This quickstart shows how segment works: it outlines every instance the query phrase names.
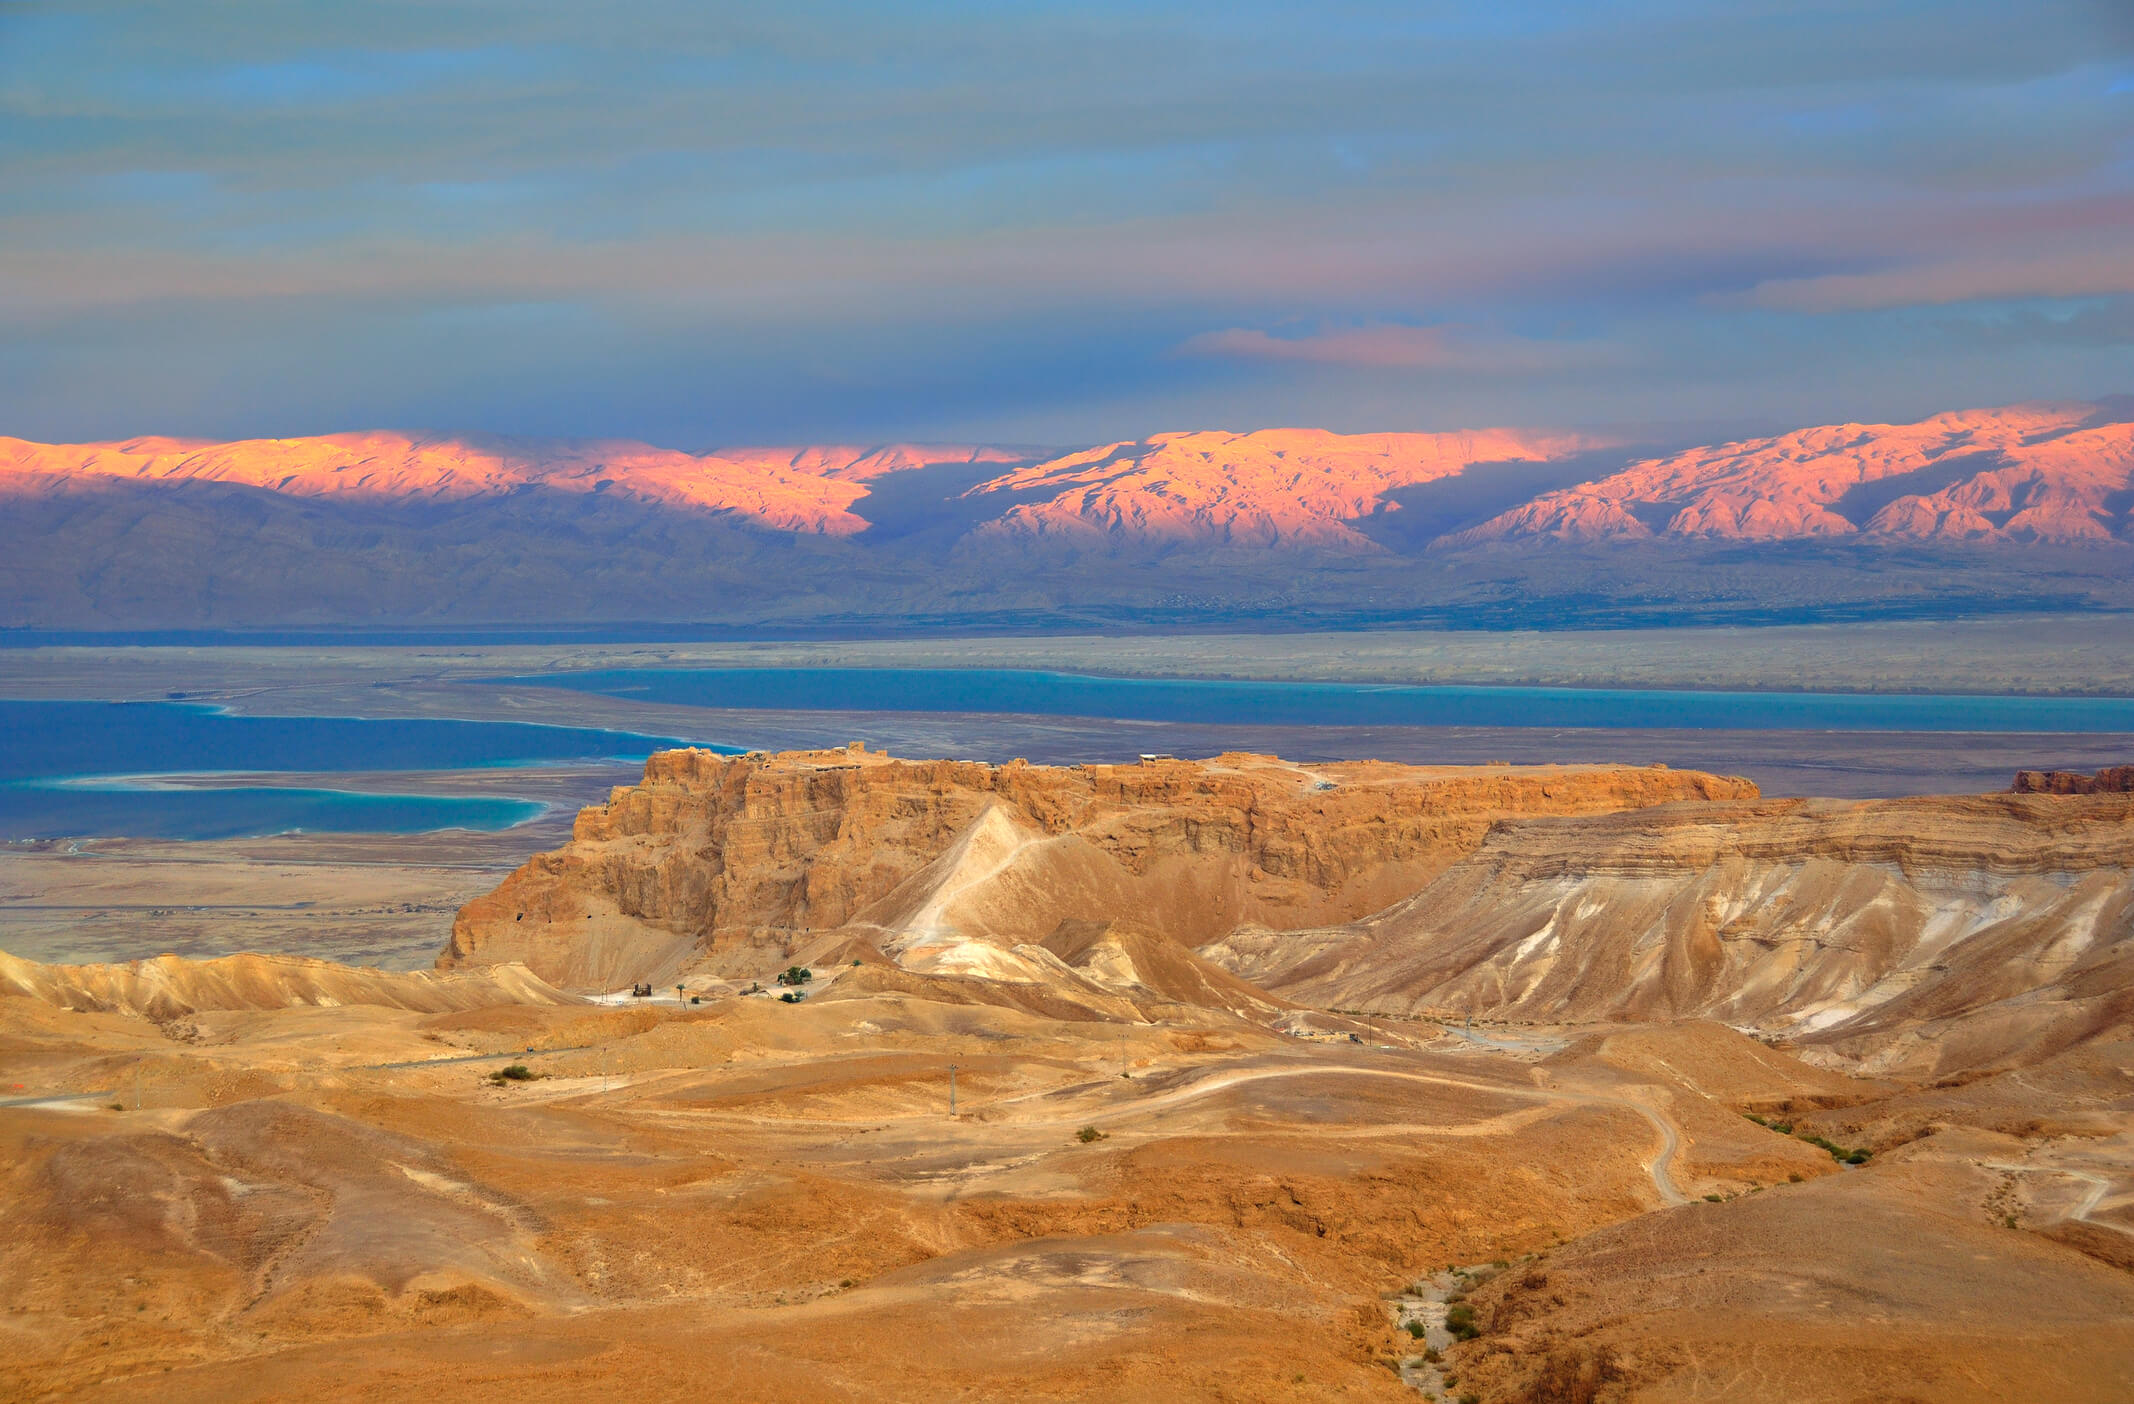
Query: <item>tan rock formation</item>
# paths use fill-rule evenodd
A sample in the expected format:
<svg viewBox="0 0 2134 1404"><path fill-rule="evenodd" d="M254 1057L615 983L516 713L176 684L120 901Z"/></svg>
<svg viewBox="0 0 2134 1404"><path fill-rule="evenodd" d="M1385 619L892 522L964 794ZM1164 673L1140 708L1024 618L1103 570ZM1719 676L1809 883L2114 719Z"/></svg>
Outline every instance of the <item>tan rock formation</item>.
<svg viewBox="0 0 2134 1404"><path fill-rule="evenodd" d="M2108 767L2091 775L2065 771L2041 771L2029 770L2018 772L2011 788L2013 793L2026 794L2032 793L2064 795L2119 794L2134 792L2134 765Z"/></svg>
<svg viewBox="0 0 2134 1404"><path fill-rule="evenodd" d="M1246 924L1280 930L1356 919L1407 896L1481 843L1493 823L1512 816L1586 814L1678 801L1753 797L1749 782L1697 773L1625 767L1427 768L1358 761L1308 768L1257 755L1074 768L901 760L858 750L728 758L697 750L652 756L643 782L580 814L570 846L535 858L459 914L441 968L522 961L543 977L573 987L612 987L692 969L758 975L833 931L865 941L917 973L1044 980L1061 958L1043 947L1065 921L1110 920L1194 946Z"/></svg>
<svg viewBox="0 0 2134 1404"><path fill-rule="evenodd" d="M1204 952L1242 977L1300 1003L1375 1010L1500 1014L1540 1020L1661 1020L1702 1016L1797 1039L1812 1056L1871 1070L1920 1074L2035 1059L2134 1027L2134 796L2067 798L2004 795L1863 802L1785 801L1693 806L1502 826L1469 858L1391 910L1351 926L1279 936L1242 930Z"/></svg>

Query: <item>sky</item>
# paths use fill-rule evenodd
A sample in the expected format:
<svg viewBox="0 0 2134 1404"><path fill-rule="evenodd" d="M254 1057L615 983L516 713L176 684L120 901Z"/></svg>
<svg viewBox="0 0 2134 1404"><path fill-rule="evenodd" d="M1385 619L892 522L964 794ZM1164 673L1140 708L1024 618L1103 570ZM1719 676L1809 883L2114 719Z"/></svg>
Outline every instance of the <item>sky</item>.
<svg viewBox="0 0 2134 1404"><path fill-rule="evenodd" d="M1081 445L1169 430L1308 424L1355 432L1516 424L1677 432L1913 418L1947 408L2134 392L2134 0L1493 0L1489 3L1008 3L499 0L0 3L0 435L72 442L158 433L231 439L381 427L642 439L666 445L915 439Z"/></svg>

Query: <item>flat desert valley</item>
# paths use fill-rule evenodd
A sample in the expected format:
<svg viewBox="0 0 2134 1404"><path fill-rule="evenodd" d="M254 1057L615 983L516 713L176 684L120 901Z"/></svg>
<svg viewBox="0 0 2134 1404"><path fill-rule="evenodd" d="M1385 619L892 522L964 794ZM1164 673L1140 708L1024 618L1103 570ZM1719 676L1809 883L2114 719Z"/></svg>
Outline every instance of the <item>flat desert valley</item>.
<svg viewBox="0 0 2134 1404"><path fill-rule="evenodd" d="M544 852L514 866L495 835L431 844L424 899L380 928L403 955L427 929L431 969L280 953L94 962L0 958L2 1391L11 1398L572 1400L605 1390L757 1399L2124 1400L2134 1385L2134 794L2066 775L2037 792L1828 800L1765 795L1750 779L1675 766L1292 760L1258 752L1060 765L905 759L858 744L779 752L664 751L576 815L541 820ZM230 841L197 865L270 932L306 853L297 839ZM343 892L348 919L417 867L412 841L341 839L307 857L387 877ZM49 884L102 859L43 850L11 853ZM115 849L119 872L178 866L195 844Z"/></svg>

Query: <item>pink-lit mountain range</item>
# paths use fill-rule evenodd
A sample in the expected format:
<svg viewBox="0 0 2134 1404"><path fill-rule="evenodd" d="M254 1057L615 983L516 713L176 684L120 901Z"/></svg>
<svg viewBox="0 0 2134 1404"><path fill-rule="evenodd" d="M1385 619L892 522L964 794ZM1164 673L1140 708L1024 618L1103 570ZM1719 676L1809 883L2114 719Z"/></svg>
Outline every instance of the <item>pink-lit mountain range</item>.
<svg viewBox="0 0 2134 1404"><path fill-rule="evenodd" d="M1659 602L1684 594L1666 572L1710 571L1713 547L1773 547L1767 561L1733 552L1726 568L1782 572L1803 546L1897 553L1908 569L1932 571L1937 557L1988 562L1972 582L2067 574L2071 551L2107 607L2120 551L2134 546L2134 405L2119 400L1957 411L1910 424L1844 424L1650 455L1602 437L1528 430L1346 435L1311 429L1170 433L1061 453L1011 447L915 444L729 448L698 454L634 443L371 432L219 443L153 438L70 446L0 439L0 506L18 546L4 574L14 627L412 620L685 619L1066 611L1090 602L1131 614L1137 592L1265 614L1269 590L1314 612L1454 609L1475 596L1543 601L1580 594L1569 561L1611 581L1635 576Z"/></svg>

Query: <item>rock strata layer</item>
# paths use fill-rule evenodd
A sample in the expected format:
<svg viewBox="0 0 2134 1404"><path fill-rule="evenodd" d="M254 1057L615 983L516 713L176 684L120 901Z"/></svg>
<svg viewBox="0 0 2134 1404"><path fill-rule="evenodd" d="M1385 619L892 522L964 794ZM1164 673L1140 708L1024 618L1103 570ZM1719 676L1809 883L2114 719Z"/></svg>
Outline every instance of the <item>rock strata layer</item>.
<svg viewBox="0 0 2134 1404"><path fill-rule="evenodd" d="M1358 924L1280 936L1241 931L1203 953L1242 978L1299 1003L1405 1013L1478 1014L1547 1021L1712 1019L1797 1041L1809 1055L1875 1071L1929 1075L1984 1065L2025 1063L2134 1029L2134 796L1987 795L1847 803L1798 800L1706 805L1509 825L1405 902Z"/></svg>

